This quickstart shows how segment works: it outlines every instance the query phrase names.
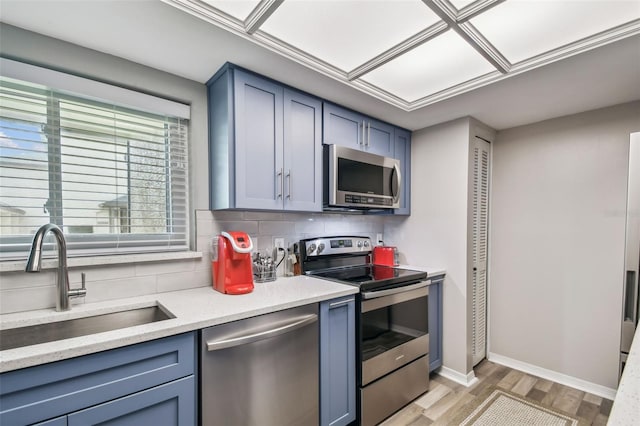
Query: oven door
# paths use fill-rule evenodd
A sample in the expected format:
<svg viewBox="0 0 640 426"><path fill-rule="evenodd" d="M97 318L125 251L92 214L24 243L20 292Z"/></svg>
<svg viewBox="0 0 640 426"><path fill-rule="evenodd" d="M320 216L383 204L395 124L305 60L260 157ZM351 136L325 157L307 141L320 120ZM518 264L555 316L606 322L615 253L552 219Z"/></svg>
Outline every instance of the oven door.
<svg viewBox="0 0 640 426"><path fill-rule="evenodd" d="M427 354L429 347L428 322L428 290L429 280L414 284L385 290L366 292L361 293L360 338L362 367L361 386L365 386L391 372ZM425 376L428 378L428 368Z"/></svg>

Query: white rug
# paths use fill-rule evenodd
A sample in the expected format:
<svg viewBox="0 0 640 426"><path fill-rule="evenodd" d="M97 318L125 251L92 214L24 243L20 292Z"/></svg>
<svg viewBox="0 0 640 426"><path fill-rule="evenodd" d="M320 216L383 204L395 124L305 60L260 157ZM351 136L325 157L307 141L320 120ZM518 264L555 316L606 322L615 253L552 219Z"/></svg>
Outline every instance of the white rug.
<svg viewBox="0 0 640 426"><path fill-rule="evenodd" d="M487 398L482 401L478 406L459 423L462 426L502 426L530 425L533 426L576 426L580 424L578 419L544 407L513 394L499 389L494 389Z"/></svg>

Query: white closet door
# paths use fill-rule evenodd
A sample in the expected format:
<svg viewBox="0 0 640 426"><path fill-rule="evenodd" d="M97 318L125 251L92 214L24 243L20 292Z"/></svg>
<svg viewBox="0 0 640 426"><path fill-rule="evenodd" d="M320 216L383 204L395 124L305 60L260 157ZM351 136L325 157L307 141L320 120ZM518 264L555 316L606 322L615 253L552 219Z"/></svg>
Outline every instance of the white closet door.
<svg viewBox="0 0 640 426"><path fill-rule="evenodd" d="M490 153L490 144L476 136L472 142L472 147L473 198L472 212L473 218L472 240L473 250L473 274L472 281L473 289L472 294L473 300L472 317L473 321L472 330L472 357L474 366L486 357L487 313L487 283L486 279L487 263L488 228L489 192Z"/></svg>

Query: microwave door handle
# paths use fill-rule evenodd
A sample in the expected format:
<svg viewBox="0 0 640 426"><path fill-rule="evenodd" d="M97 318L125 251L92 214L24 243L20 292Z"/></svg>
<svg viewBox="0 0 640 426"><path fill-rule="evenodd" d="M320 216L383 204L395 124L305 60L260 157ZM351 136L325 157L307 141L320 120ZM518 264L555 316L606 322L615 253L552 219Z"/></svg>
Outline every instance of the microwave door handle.
<svg viewBox="0 0 640 426"><path fill-rule="evenodd" d="M394 164L394 170L393 177L396 181L396 190L394 194L393 188L394 190L393 181L391 184L391 191L393 198L394 201L397 201L399 197L402 179L400 171L398 164Z"/></svg>
<svg viewBox="0 0 640 426"><path fill-rule="evenodd" d="M370 123L371 122L367 123L367 142L366 146L369 147L370 147L370 130L371 128Z"/></svg>

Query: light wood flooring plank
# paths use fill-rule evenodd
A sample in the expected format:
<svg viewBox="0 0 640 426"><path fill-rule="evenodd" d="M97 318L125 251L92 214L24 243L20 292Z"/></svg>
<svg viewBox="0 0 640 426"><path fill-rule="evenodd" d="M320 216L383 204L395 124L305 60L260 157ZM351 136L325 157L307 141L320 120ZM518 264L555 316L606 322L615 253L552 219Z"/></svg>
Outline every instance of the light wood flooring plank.
<svg viewBox="0 0 640 426"><path fill-rule="evenodd" d="M535 385L534 384L534 388L538 389L544 392L549 392L550 389L553 384L553 382L545 379L539 378Z"/></svg>
<svg viewBox="0 0 640 426"><path fill-rule="evenodd" d="M382 422L380 426L404 426L412 424L420 418L427 419L423 415L424 409L413 402L406 407L401 410L383 422Z"/></svg>
<svg viewBox="0 0 640 426"><path fill-rule="evenodd" d="M448 394L430 407L424 411L423 415L431 420L435 421L456 404L460 399L464 397L465 393L454 392Z"/></svg>
<svg viewBox="0 0 640 426"><path fill-rule="evenodd" d="M511 370L504 378L497 383L497 387L498 386L506 390L511 390L516 383L524 376L524 373L516 370Z"/></svg>
<svg viewBox="0 0 640 426"><path fill-rule="evenodd" d="M537 381L537 378L528 375L524 375L513 387L511 391L522 396L526 396L527 394L533 387Z"/></svg>
<svg viewBox="0 0 640 426"><path fill-rule="evenodd" d="M437 382L431 381L432 384L435 383L435 385L431 386L429 391L417 399L414 404L416 404L424 409L428 409L448 394L452 392L450 388Z"/></svg>
<svg viewBox="0 0 640 426"><path fill-rule="evenodd" d="M600 412L600 407L597 405L587 401L583 399L579 406L578 411L577 409L576 415L585 419L589 421L589 422L593 422L595 418Z"/></svg>
<svg viewBox="0 0 640 426"><path fill-rule="evenodd" d="M599 396L594 395L589 393L586 393L584 399L584 401L586 401L596 405L599 407L602 403L603 398Z"/></svg>
<svg viewBox="0 0 640 426"><path fill-rule="evenodd" d="M567 387L564 387L557 398L553 401L552 407L561 410L570 414L576 414L583 398L585 393L582 391Z"/></svg>

